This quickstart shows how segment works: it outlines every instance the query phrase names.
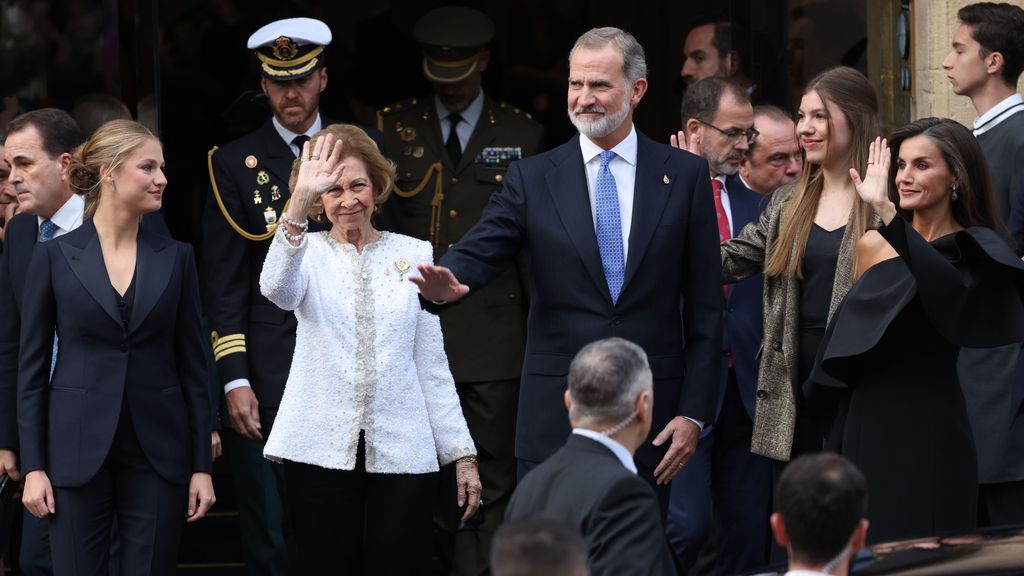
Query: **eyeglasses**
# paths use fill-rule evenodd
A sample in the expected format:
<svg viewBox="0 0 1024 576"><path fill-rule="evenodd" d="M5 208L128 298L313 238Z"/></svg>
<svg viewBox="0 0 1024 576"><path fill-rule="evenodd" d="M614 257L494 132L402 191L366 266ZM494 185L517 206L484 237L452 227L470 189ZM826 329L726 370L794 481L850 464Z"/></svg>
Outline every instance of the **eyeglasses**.
<svg viewBox="0 0 1024 576"><path fill-rule="evenodd" d="M738 141L741 137L745 138L747 144L752 146L760 132L752 127L745 130L732 130L726 131L708 122L698 119L698 122L717 131L727 138L728 141L733 142Z"/></svg>

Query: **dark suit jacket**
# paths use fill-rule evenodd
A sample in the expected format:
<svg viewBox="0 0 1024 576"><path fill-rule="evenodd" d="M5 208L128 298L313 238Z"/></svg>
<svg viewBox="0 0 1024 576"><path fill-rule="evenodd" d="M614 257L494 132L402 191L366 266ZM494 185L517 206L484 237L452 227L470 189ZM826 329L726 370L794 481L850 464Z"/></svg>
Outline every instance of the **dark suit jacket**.
<svg viewBox="0 0 1024 576"><path fill-rule="evenodd" d="M721 388L719 408L724 397L725 387L728 376L728 352L732 353L739 393L748 414L753 421L755 406L755 395L757 387L757 367L756 356L762 340L762 297L763 275L756 274L730 286L723 313L723 356ZM732 219L732 235L736 236L749 223L757 221L768 200L746 187L738 175L726 178L726 183Z"/></svg>
<svg viewBox="0 0 1024 576"><path fill-rule="evenodd" d="M79 229L35 247L25 283L18 382L18 418L21 435L22 472L44 469L55 486L82 486L98 472L112 444L123 402L126 398L139 442L153 468L170 483L187 483L192 473L211 471L210 408L195 264L191 247L141 226L138 237L134 303L128 326L122 323L92 220L86 220ZM52 382L49 376L55 325L60 346Z"/></svg>
<svg viewBox="0 0 1024 576"><path fill-rule="evenodd" d="M240 378L248 379L262 407L276 408L279 404L290 367L295 341L296 321L293 312L281 310L262 295L259 288L259 277L271 240L253 241L244 238L229 225L215 199L211 187L202 218L202 261L205 309L213 332L221 339L235 337L230 346L213 346L221 385ZM254 235L265 234L270 224L278 223L290 194L288 182L295 157L288 144L284 142L268 118L260 128L219 148L212 157L213 176L226 210L243 230ZM373 128L360 127L382 148L384 138ZM330 119L322 118L324 128L334 122Z"/></svg>
<svg viewBox="0 0 1024 576"><path fill-rule="evenodd" d="M629 471L608 448L589 438L572 434L565 445L547 460L526 475L513 494L506 512L506 519L510 521L539 516L565 521L579 527L587 545L592 574L596 576L650 575L672 575L676 573L660 519L659 505L654 493L646 481Z"/></svg>
<svg viewBox="0 0 1024 576"><path fill-rule="evenodd" d="M5 249L0 256L0 302L6 308L3 320L0 324L0 449L19 450L18 424L16 408L20 338L21 313L24 299L23 290L28 268L38 237L38 217L23 212L10 221L6 234ZM142 225L168 238L170 234L162 217L158 211L144 215Z"/></svg>
<svg viewBox="0 0 1024 576"><path fill-rule="evenodd" d="M719 244L707 163L701 158L655 142L638 132L638 152L631 231L623 286L618 301L613 305L601 263L578 136L554 150L511 164L500 192L493 195L478 224L439 261L474 292L499 276L524 248L529 261L530 299L527 345L519 399L516 457L540 463L562 445L571 430L563 400L569 364L581 347L592 341L617 335L645 348L654 377L655 400L652 436L677 414L712 422L718 396L721 349L721 303ZM653 468L667 444L658 451L647 443L637 453L638 460ZM679 312L680 295L685 299L685 323Z"/></svg>

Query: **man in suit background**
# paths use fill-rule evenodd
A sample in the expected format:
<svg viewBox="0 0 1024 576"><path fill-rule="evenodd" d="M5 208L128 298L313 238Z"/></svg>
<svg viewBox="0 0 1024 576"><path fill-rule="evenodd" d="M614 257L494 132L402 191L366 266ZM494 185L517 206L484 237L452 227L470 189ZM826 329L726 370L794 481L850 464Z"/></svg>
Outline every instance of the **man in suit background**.
<svg viewBox="0 0 1024 576"><path fill-rule="evenodd" d="M498 191L511 162L540 152L544 129L521 110L494 100L481 89L482 74L488 68L494 25L486 15L469 7L443 7L428 11L412 30L423 51L423 72L434 88L433 94L396 103L378 112L378 127L397 166L396 188L387 200L398 231L433 243L435 262L477 222L492 193ZM440 315L447 354L467 423L477 448L483 495L476 525L459 529L456 505L445 515L446 540L454 537L453 574L478 574L486 570L491 538L504 515L504 510L515 484L515 415L526 334L527 304L525 266L518 262L471 300ZM454 501L454 467L441 472L441 505ZM442 558L452 555L451 546L445 543Z"/></svg>
<svg viewBox="0 0 1024 576"><path fill-rule="evenodd" d="M772 532L778 544L788 551L789 569L785 576L846 576L849 572L850 564L857 551L864 547L869 522L864 517L868 495L866 481L861 472L850 462L837 454L825 452L805 455L790 462L781 475L776 491L775 502L776 512L771 515Z"/></svg>
<svg viewBox="0 0 1024 576"><path fill-rule="evenodd" d="M749 144L747 152L742 161L737 175L743 186L763 196L769 196L781 186L794 180L799 176L802 166L802 154L796 135L794 122L791 116L778 107L771 105L759 105L753 107L754 127L758 132L757 138Z"/></svg>
<svg viewBox="0 0 1024 576"><path fill-rule="evenodd" d="M952 49L942 62L955 94L969 97L978 115L973 124L973 132L985 154L992 180L992 193L998 217L1018 242L1024 241L1024 195L1011 195L1024 181L1018 181L1024 159L1024 101L1015 89L1024 67L1024 9L1013 4L984 2L965 6L957 12L960 23L952 38ZM958 361L958 371L967 406L979 462L978 522L980 526L1024 523L1024 403L1024 359L1019 358L1020 346L1011 345L992 349L962 348Z"/></svg>
<svg viewBox="0 0 1024 576"><path fill-rule="evenodd" d="M720 258L706 161L653 141L635 130L631 116L647 90L644 50L629 33L611 27L594 29L580 36L571 52L567 102L569 118L581 133L557 149L511 164L500 193L494 194L479 223L441 258L439 266L421 265L417 282L428 310L437 311L494 280L525 250L529 261L530 305L527 340L517 420L516 453L520 475L546 459L562 445L572 429L560 402L570 360L582 346L596 338L619 336L639 343L651 359L655 391L659 399L654 416L655 436L637 450L637 458L642 477L649 480L667 508L668 483L694 451L701 426L713 419L719 393L721 314ZM684 314L679 313L680 295L686 302Z"/></svg>
<svg viewBox="0 0 1024 576"><path fill-rule="evenodd" d="M766 561L771 475L770 461L750 452L757 378L756 356L762 338L762 276L757 275L736 284L723 286L723 337L721 355L721 391L715 420L705 427L695 454L686 468L673 480L672 497L667 525L669 537L685 569L695 567L702 546L715 556L702 555L697 572L731 574L755 568ZM692 148L708 161L720 239L726 241L760 216L763 198L743 185L737 174L750 146L760 137L754 126L754 114L748 94L738 85L717 76L698 81L687 90L681 107L686 133L680 133L674 142L690 140Z"/></svg>
<svg viewBox="0 0 1024 576"><path fill-rule="evenodd" d="M567 389L563 396L572 426L572 433L564 446L525 476L514 493L506 514L510 521L539 516L567 521L580 529L587 546L593 576L650 575L676 575L675 565L665 539L657 500L649 485L637 476L633 455L646 440L651 429L655 397L650 366L642 348L621 338L609 338L588 344L576 355L570 366Z"/></svg>

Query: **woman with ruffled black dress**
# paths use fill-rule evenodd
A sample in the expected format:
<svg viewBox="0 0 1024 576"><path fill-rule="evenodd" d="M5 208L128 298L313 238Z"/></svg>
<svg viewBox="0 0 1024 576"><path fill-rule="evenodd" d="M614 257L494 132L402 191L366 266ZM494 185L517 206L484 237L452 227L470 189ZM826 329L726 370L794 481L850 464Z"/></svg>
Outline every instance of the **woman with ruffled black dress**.
<svg viewBox="0 0 1024 576"><path fill-rule="evenodd" d="M961 346L984 348L1024 341L1024 266L995 229L988 172L980 147L967 129L952 120L928 118L907 125L892 134L892 153L881 138L870 146L868 167L863 182L855 170L850 171L862 199L874 208L884 225L864 235L856 247L857 279L829 325L806 394L814 395L816 386L845 388L843 405L830 440L835 448L858 465L868 478L870 537L875 542L972 528L976 521L978 470L973 438L957 373L957 357Z"/></svg>

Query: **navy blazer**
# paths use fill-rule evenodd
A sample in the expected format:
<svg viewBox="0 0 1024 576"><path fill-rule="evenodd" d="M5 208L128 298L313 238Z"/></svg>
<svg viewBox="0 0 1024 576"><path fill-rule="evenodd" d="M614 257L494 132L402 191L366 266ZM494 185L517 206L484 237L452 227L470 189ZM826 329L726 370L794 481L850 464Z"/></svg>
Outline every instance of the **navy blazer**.
<svg viewBox="0 0 1024 576"><path fill-rule="evenodd" d="M650 575L675 575L676 569L664 534L658 501L650 485L623 465L609 448L583 435L572 434L560 450L525 476L513 494L506 510L506 518L511 521L541 516L563 521L578 527L587 544L590 567L594 576Z"/></svg>
<svg viewBox="0 0 1024 576"><path fill-rule="evenodd" d="M191 247L166 237L143 225L139 229L135 278L135 298L128 325L123 325L92 220L86 220L79 228L52 241L36 245L25 281L18 384L18 419L21 436L22 472L44 469L55 486L83 486L98 472L113 442L123 402L126 397L140 445L154 469L169 482L186 484L193 472L211 472L210 407L195 265ZM50 371L54 325L58 332L60 348L51 382Z"/></svg>
<svg viewBox="0 0 1024 576"><path fill-rule="evenodd" d="M748 414L753 421L755 406L755 395L757 387L757 355L763 335L762 316L762 300L763 274L756 274L730 286L723 313L723 365L721 395L719 401L719 410L724 399L725 385L728 374L728 353L732 354L739 393ZM747 188L737 174L726 178L726 187L729 199L732 219L732 235L736 237L747 224L757 221L767 204L767 198Z"/></svg>
<svg viewBox="0 0 1024 576"><path fill-rule="evenodd" d="M15 216L8 224L5 235L5 249L0 256L0 302L7 306L5 315L0 323L0 449L19 450L19 439L16 406L18 362L20 343L20 324L25 279L34 248L38 238L38 217L23 212ZM159 211L143 216L143 225L165 236L171 236Z"/></svg>
<svg viewBox="0 0 1024 576"><path fill-rule="evenodd" d="M613 305L601 263L578 135L556 149L511 164L500 192L494 193L479 222L439 260L446 267L474 293L513 264L521 248L526 252L529 264L530 298L526 350L519 398L516 457L540 463L563 445L571 430L562 397L571 360L584 344L617 335L645 348L654 377L655 394L653 436L674 416L686 416L709 422L714 419L720 376L722 302L718 235L707 163L702 158L653 141L638 132L638 152L631 231L623 286L618 301ZM667 444L657 450L648 443L637 452L637 459L653 468ZM687 301L683 318L679 312L680 295Z"/></svg>

